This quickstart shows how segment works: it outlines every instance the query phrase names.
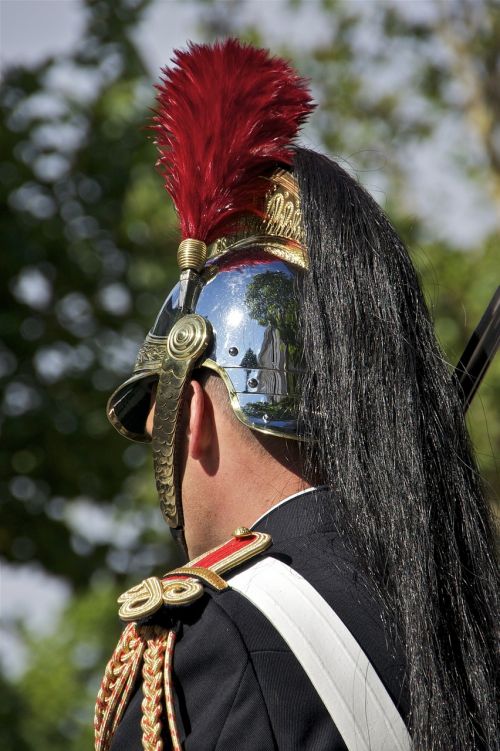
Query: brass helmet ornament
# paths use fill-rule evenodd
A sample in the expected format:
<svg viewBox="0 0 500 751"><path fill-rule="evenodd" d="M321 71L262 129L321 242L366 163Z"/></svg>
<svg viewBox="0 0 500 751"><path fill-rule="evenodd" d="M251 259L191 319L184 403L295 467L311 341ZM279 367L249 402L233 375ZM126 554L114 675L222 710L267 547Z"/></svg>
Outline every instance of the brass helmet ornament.
<svg viewBox="0 0 500 751"><path fill-rule="evenodd" d="M175 51L172 68L164 68L152 124L160 154L159 166L178 215L182 239L177 254L181 278L167 298L137 358L133 376L115 391L108 403L108 417L117 430L132 440L150 441L145 429L152 387L157 385L152 443L156 482L163 514L175 537L183 538L183 519L178 460L176 449L180 405L194 368L209 368L220 375L228 389L231 403L238 418L252 429L284 437L297 437L297 378L300 373L300 346L297 338L295 280L309 265L303 244L298 187L289 169L293 156L293 139L313 106L306 82L283 60L233 39L212 45L190 45L186 51Z"/></svg>

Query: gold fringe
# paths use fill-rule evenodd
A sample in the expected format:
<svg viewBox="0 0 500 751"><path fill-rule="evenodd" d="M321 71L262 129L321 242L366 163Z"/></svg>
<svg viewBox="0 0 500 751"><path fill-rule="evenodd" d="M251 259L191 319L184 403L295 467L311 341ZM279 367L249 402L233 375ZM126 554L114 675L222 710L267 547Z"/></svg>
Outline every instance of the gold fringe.
<svg viewBox="0 0 500 751"><path fill-rule="evenodd" d="M175 710L173 688L173 678L172 674L173 660L173 655L176 638L176 632L172 629L168 635L166 647L164 666L164 686L166 711L172 746L172 751L182 751L182 747L180 742L175 715Z"/></svg>
<svg viewBox="0 0 500 751"><path fill-rule="evenodd" d="M161 736L162 724L161 720L163 712L163 674L164 660L168 636L166 632L153 627L147 630L150 632L146 635L147 645L143 658L143 693L141 726L142 730L142 744L144 751L163 751L163 742Z"/></svg>
<svg viewBox="0 0 500 751"><path fill-rule="evenodd" d="M95 730L95 751L108 751L114 734L129 701L142 663L143 693L141 726L142 730L142 744L144 751L163 751L163 742L161 736L163 715L166 709L168 725L172 743L172 751L182 751L175 718L172 672L173 654L176 637L175 631L166 632L159 627L144 626L137 628L133 622L125 629L113 654L107 665L96 702L94 726Z"/></svg>
<svg viewBox="0 0 500 751"><path fill-rule="evenodd" d="M138 633L134 624L130 624L124 631L112 656L107 665L96 702L94 723L96 751L108 751L113 735L128 702L139 670L144 644Z"/></svg>

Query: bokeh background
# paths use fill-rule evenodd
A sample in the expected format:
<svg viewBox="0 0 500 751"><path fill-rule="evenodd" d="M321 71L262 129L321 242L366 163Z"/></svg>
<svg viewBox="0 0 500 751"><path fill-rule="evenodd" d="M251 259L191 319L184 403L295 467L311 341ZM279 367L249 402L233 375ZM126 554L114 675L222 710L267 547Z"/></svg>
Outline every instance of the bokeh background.
<svg viewBox="0 0 500 751"><path fill-rule="evenodd" d="M175 46L234 35L267 46L291 59L310 80L319 108L302 135L302 143L329 153L361 180L388 213L411 250L423 282L445 356L452 368L498 283L500 261L500 6L493 0L344 1L226 0L221 2L161 0L2 0L0 7L1 94L0 209L2 304L0 322L1 433L0 552L2 557L0 746L5 750L80 751L92 747L92 708L104 666L120 632L115 597L130 584L173 566L175 553L157 507L148 448L123 442L104 418L107 396L130 371L138 348L175 276L176 217L154 168L155 152L146 127L160 66L167 63ZM500 362L492 367L467 417L489 497L495 507L500 493Z"/></svg>

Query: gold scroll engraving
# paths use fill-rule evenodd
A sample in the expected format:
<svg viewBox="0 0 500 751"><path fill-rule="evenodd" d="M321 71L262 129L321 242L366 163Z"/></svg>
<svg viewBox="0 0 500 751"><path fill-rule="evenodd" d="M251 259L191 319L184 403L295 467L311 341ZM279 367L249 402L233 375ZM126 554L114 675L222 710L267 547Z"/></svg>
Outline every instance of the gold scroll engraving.
<svg viewBox="0 0 500 751"><path fill-rule="evenodd" d="M148 370L158 372L167 350L167 336L158 336L148 333L145 340L138 353L134 368L134 372Z"/></svg>
<svg viewBox="0 0 500 751"><path fill-rule="evenodd" d="M308 255L305 247L298 185L293 175L285 169L278 169L268 178L269 186L261 210L261 216L247 214L241 218L236 228L229 235L218 238L208 248L208 258L213 259L228 252L243 250L251 246L257 246L266 252L301 268L308 269Z"/></svg>

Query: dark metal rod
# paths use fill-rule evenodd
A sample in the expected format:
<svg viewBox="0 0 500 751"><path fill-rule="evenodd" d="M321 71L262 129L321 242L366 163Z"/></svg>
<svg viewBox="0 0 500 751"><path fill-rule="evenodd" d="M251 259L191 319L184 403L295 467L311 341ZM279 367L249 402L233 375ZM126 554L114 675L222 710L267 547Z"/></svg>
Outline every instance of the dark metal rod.
<svg viewBox="0 0 500 751"><path fill-rule="evenodd" d="M455 369L454 374L458 382L463 404L464 413L466 412L486 372L500 345L500 285L496 290L478 325L472 334Z"/></svg>

